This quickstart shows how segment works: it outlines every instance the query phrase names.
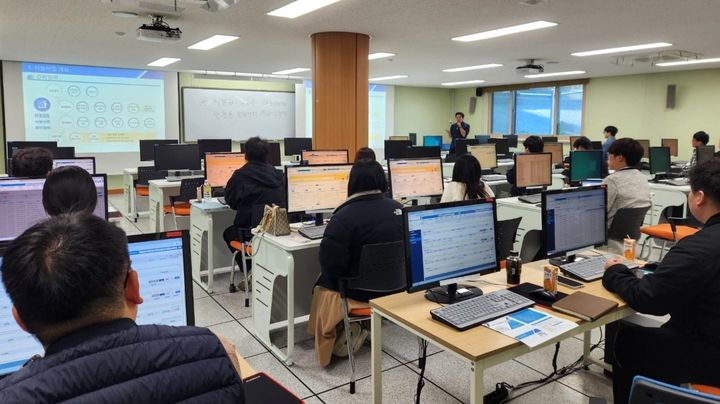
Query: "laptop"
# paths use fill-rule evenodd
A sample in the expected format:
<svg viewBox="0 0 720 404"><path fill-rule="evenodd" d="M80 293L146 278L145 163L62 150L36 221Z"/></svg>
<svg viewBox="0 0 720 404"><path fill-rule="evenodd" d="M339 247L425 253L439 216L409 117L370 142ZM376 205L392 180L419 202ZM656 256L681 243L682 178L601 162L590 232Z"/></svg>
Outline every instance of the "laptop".
<svg viewBox="0 0 720 404"><path fill-rule="evenodd" d="M138 272L141 295L145 301L138 308L137 324L160 324L176 326L194 325L193 291L191 274L189 234L186 230L172 232L128 236L128 247L132 268ZM18 370L32 357L45 353L42 345L31 335L22 330L15 322L11 313L12 303L0 281L0 322L3 326L0 335L0 378ZM0 248L0 266L4 249Z"/></svg>

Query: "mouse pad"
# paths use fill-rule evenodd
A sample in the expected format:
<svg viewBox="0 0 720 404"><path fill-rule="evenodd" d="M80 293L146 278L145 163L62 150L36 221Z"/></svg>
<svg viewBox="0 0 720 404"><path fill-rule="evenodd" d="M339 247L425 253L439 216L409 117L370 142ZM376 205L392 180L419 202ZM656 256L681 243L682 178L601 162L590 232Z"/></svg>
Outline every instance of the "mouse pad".
<svg viewBox="0 0 720 404"><path fill-rule="evenodd" d="M525 297L544 307L551 308L554 303L558 300L563 298L567 296L567 294L558 291L556 294L556 300L554 301L530 295L530 293L536 290L544 288L542 286L530 283L522 283L507 289Z"/></svg>

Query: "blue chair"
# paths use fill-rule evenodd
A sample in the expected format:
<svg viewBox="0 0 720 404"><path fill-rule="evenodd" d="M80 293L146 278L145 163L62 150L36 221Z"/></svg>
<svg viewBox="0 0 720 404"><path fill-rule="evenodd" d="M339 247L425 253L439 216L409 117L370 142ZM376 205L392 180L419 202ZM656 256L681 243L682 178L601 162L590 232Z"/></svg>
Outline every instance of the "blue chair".
<svg viewBox="0 0 720 404"><path fill-rule="evenodd" d="M720 403L720 396L712 395L669 384L658 381L641 376L636 376L633 381L629 402L631 404L695 404L699 403L710 404L716 404Z"/></svg>

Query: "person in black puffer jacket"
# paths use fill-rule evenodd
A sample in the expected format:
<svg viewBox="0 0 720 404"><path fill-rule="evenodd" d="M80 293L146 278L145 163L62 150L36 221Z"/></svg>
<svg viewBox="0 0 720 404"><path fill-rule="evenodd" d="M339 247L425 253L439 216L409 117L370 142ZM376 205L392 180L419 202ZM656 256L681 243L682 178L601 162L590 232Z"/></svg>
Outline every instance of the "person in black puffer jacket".
<svg viewBox="0 0 720 404"><path fill-rule="evenodd" d="M141 302L138 275L131 267L126 236L122 229L97 217L85 214L73 214L53 217L30 228L10 244L2 260L2 281L13 305L13 315L19 326L37 338L45 349L44 357L33 358L21 369L0 380L0 403L158 403L183 402L244 403L244 392L237 364L230 357L223 341L205 328L152 325L137 325L134 321Z"/></svg>

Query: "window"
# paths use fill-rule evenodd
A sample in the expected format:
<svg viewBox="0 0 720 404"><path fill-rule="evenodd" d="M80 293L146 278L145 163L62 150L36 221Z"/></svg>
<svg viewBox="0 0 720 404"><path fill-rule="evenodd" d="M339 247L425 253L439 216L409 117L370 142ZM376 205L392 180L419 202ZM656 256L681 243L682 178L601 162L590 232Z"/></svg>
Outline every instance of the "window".
<svg viewBox="0 0 720 404"><path fill-rule="evenodd" d="M491 123L490 127L492 133L527 135L531 134L540 135L576 135L581 133L584 84L561 85L557 84L544 87L533 87L525 89L498 91L492 92L491 104Z"/></svg>

